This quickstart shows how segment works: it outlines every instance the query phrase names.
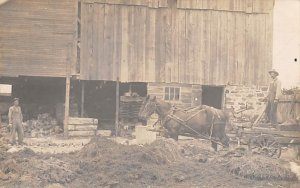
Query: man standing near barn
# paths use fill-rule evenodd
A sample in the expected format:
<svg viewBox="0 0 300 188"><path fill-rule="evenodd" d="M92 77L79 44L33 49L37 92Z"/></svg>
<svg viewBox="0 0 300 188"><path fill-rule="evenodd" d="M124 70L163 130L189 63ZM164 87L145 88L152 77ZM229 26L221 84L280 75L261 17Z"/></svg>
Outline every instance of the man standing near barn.
<svg viewBox="0 0 300 188"><path fill-rule="evenodd" d="M272 80L269 86L267 98L267 104L266 109L267 121L271 123L273 125L277 125L277 107L279 99L281 95L281 83L279 79L276 77L280 74L274 69L273 69L269 71L269 74Z"/></svg>
<svg viewBox="0 0 300 188"><path fill-rule="evenodd" d="M22 123L23 121L23 117L22 113L21 108L19 105L19 100L18 98L14 98L13 102L13 106L10 107L9 110L8 116L9 120L9 124L11 128L11 143L12 145L16 144L16 133L17 131L18 139L18 143L19 145L23 145L23 135L24 135Z"/></svg>

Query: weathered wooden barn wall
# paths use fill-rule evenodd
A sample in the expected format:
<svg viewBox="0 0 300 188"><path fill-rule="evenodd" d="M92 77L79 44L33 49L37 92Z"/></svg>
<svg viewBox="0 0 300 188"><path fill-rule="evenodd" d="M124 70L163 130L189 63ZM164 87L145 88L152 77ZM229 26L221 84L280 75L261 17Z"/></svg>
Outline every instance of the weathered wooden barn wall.
<svg viewBox="0 0 300 188"><path fill-rule="evenodd" d="M203 84L224 85L229 84L266 85L268 77L267 72L271 67L272 62L272 18L273 0L160 0L140 0L134 1L112 0L83 0L81 7L81 63L80 74L82 80L116 80L118 76L122 82L170 82L196 84Z"/></svg>
<svg viewBox="0 0 300 188"><path fill-rule="evenodd" d="M11 0L0 6L0 76L16 76L20 75L33 76L42 76L61 77L66 75L66 62L72 63L73 73L74 73L74 66L76 62L76 53L77 37L76 33L77 11L77 0L50 1L42 0Z"/></svg>

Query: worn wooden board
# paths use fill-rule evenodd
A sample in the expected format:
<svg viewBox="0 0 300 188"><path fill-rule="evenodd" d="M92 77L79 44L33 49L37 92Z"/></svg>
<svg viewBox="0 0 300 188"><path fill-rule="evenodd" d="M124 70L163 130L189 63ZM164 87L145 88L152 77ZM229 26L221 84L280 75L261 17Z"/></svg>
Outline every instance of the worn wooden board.
<svg viewBox="0 0 300 188"><path fill-rule="evenodd" d="M94 136L96 135L96 131L69 131L69 136L72 137L85 137Z"/></svg>
<svg viewBox="0 0 300 188"><path fill-rule="evenodd" d="M81 118L73 117L69 117L69 124L74 125L96 125L98 124L98 120L97 119L89 118Z"/></svg>
<svg viewBox="0 0 300 188"><path fill-rule="evenodd" d="M72 70L72 74L75 74L76 54L74 58L73 56L76 52L77 38L77 29L76 25L77 13L77 1L73 0L59 1L53 1L33 0L29 1L15 0L1 5L0 10L0 38L1 42L0 49L0 76L17 76L21 75L30 76L39 76L62 77L66 76L66 62L71 63Z"/></svg>
<svg viewBox="0 0 300 188"><path fill-rule="evenodd" d="M274 6L274 0L178 0L177 7L177 8L184 9L196 9L200 10L207 9L222 11L235 11L251 13L253 12L258 13L270 13Z"/></svg>
<svg viewBox="0 0 300 188"><path fill-rule="evenodd" d="M250 130L246 129L242 132L245 134L258 134L262 133L265 134L269 134L279 137L277 136L283 137L296 138L300 138L300 131L282 131L266 129L261 129L256 127Z"/></svg>
<svg viewBox="0 0 300 188"><path fill-rule="evenodd" d="M69 124L68 126L68 130L71 131L93 131L97 130L97 125L73 125Z"/></svg>

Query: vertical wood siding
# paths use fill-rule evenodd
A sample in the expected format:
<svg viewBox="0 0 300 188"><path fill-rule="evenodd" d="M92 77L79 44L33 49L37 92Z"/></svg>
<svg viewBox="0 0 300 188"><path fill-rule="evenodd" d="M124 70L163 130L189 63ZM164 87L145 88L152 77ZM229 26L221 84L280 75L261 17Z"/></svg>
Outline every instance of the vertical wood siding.
<svg viewBox="0 0 300 188"><path fill-rule="evenodd" d="M175 0L161 1L121 1L89 0L82 3L81 62L81 79L88 80L116 80L118 76L122 82L154 82L222 85L231 84L263 85L267 83L267 72L272 66L272 18L273 0L260 1L254 0L177 0L177 5Z"/></svg>
<svg viewBox="0 0 300 188"><path fill-rule="evenodd" d="M66 75L66 62L72 63L72 70L75 70L77 37L76 34L77 4L76 0L51 1L41 0L11 0L0 6L0 76L16 76L20 75L35 76L51 76L58 77Z"/></svg>

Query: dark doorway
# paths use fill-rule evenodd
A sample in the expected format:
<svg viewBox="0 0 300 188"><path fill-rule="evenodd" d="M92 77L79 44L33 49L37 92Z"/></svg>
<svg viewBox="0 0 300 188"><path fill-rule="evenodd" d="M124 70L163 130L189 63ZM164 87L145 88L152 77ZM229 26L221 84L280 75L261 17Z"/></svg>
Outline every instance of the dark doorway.
<svg viewBox="0 0 300 188"><path fill-rule="evenodd" d="M99 120L99 129L109 129L113 130L114 129L116 114L116 82L112 81L85 81L84 107L84 117L95 118ZM121 109L122 105L122 96L125 96L129 98L132 97L134 98L138 96L143 97L147 95L147 83L120 83L119 87L120 107ZM81 98L80 94L75 98ZM119 114L119 118L122 116ZM79 93L79 91L76 92Z"/></svg>
<svg viewBox="0 0 300 188"><path fill-rule="evenodd" d="M211 106L220 109L222 109L223 99L223 95L224 87L220 86L202 86L202 104L205 105Z"/></svg>

